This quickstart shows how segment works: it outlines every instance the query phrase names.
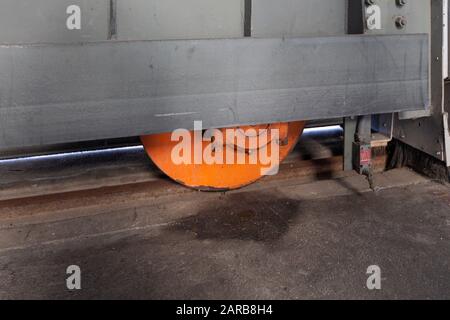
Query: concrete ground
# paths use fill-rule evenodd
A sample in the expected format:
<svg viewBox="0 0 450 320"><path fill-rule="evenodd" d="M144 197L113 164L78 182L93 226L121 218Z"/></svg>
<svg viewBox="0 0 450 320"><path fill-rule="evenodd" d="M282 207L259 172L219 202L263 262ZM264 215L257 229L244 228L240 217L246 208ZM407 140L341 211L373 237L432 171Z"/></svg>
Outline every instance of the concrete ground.
<svg viewBox="0 0 450 320"><path fill-rule="evenodd" d="M77 298L100 299L314 299L450 299L450 188L422 177L406 169L379 174L375 178L380 190L376 193L370 191L364 178L355 175L298 184L298 179L263 182L242 190L228 193L203 193L191 191L167 181L138 183L128 186L104 188L95 190L0 201L0 299L73 299ZM66 267L77 264L82 271L81 291L69 291L66 287ZM382 290L369 291L366 286L367 268L372 265L380 266L382 274Z"/></svg>

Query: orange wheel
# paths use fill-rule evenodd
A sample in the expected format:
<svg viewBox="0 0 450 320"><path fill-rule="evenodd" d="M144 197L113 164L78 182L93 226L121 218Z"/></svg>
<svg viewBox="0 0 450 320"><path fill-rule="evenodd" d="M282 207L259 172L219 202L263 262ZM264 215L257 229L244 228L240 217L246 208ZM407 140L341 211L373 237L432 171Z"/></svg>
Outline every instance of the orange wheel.
<svg viewBox="0 0 450 320"><path fill-rule="evenodd" d="M275 174L279 165L294 147L303 131L306 122L290 122L253 126L239 127L226 129L202 131L185 131L182 139L181 136L174 137L172 133L155 134L141 137L142 142L146 151L152 160L163 172L174 180L186 186L201 190L228 190L240 188L256 181L266 175ZM272 154L272 149L279 155Z"/></svg>

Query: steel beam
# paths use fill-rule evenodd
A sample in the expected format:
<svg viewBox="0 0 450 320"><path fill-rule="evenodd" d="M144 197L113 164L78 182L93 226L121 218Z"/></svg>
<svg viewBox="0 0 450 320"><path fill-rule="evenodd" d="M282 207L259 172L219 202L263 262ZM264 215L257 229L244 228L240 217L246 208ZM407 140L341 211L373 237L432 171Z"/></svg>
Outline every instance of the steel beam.
<svg viewBox="0 0 450 320"><path fill-rule="evenodd" d="M204 40L105 42L59 45L0 45L0 149L14 148L133 136L169 131L179 128L192 128L195 120L202 120L204 128L221 127L259 123L332 118L425 109L429 105L428 88L428 35L396 35L392 36L349 36L312 38Z"/></svg>

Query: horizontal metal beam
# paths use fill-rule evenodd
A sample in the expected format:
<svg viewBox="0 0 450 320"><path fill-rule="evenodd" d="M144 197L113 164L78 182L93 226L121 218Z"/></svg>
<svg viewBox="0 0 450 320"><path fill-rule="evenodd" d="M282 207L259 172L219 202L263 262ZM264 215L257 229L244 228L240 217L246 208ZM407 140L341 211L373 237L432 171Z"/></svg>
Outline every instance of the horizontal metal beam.
<svg viewBox="0 0 450 320"><path fill-rule="evenodd" d="M202 120L205 127L224 127L237 125L300 120L320 119L424 109L428 106L428 37L424 35L398 35L394 36L355 36L281 39L254 39L106 42L64 45L0 45L0 149L12 148L134 136L169 131L179 128L192 128L195 120Z"/></svg>

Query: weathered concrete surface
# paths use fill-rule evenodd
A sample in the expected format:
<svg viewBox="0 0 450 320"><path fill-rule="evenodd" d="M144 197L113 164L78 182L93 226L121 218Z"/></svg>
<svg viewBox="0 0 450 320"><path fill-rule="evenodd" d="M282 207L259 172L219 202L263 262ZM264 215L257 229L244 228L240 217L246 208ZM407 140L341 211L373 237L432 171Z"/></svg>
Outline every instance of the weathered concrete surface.
<svg viewBox="0 0 450 320"><path fill-rule="evenodd" d="M283 181L283 188L273 183L262 183L247 189L225 194L191 192L167 182L161 183L159 189L143 184L121 188L106 188L95 191L0 202L0 299L30 298L35 299L47 298L68 299L73 298L204 299L259 299L354 298L358 299L399 298L450 298L450 187L429 181L407 170L395 170L376 177L378 185L383 189L377 193L369 192L366 182L361 177L352 175L343 179L327 180L302 185ZM82 291L70 292L65 287L66 267L74 263L82 268ZM382 270L382 291L373 292L366 289L366 270L369 265L379 265Z"/></svg>

